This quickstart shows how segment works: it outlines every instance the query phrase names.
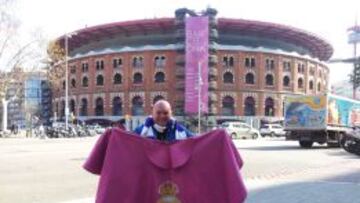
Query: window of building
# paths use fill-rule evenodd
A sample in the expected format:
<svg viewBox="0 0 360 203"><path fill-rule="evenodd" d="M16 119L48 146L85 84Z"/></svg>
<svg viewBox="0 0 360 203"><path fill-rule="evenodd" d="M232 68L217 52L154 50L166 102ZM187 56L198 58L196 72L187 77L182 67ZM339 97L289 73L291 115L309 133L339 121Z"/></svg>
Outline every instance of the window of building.
<svg viewBox="0 0 360 203"><path fill-rule="evenodd" d="M298 80L298 87L299 89L303 88L303 80L304 79L300 78Z"/></svg>
<svg viewBox="0 0 360 203"><path fill-rule="evenodd" d="M275 68L275 61L272 59L267 58L265 61L265 69L268 71L273 71Z"/></svg>
<svg viewBox="0 0 360 203"><path fill-rule="evenodd" d="M132 115L136 116L140 115L144 115L144 111L143 100L140 96L135 96L132 100Z"/></svg>
<svg viewBox="0 0 360 203"><path fill-rule="evenodd" d="M224 72L223 79L224 83L229 84L235 83L234 82L234 77L232 73L230 72L226 72L225 74Z"/></svg>
<svg viewBox="0 0 360 203"><path fill-rule="evenodd" d="M251 62L250 60L251 64L250 65L252 68L256 66L256 62L254 57L251 57Z"/></svg>
<svg viewBox="0 0 360 203"><path fill-rule="evenodd" d="M77 80L73 79L71 81L71 86L72 88L76 88L76 81Z"/></svg>
<svg viewBox="0 0 360 203"><path fill-rule="evenodd" d="M96 85L99 86L103 86L104 84L104 77L102 75L98 75L96 78Z"/></svg>
<svg viewBox="0 0 360 203"><path fill-rule="evenodd" d="M82 72L88 72L88 63L82 63Z"/></svg>
<svg viewBox="0 0 360 203"><path fill-rule="evenodd" d="M96 69L97 71L104 70L104 60L100 60L96 61Z"/></svg>
<svg viewBox="0 0 360 203"><path fill-rule="evenodd" d="M119 68L123 67L122 66L122 59L120 58L116 58L114 59L113 60L113 67L114 69Z"/></svg>
<svg viewBox="0 0 360 203"><path fill-rule="evenodd" d="M164 68L166 63L166 57L164 56L156 56L154 59L154 63L155 67L160 68Z"/></svg>
<svg viewBox="0 0 360 203"><path fill-rule="evenodd" d="M161 83L165 82L165 74L162 72L157 72L155 75L155 83Z"/></svg>
<svg viewBox="0 0 360 203"><path fill-rule="evenodd" d="M120 73L116 73L114 76L113 81L114 84L121 84L122 82L122 77Z"/></svg>
<svg viewBox="0 0 360 203"><path fill-rule="evenodd" d="M235 102L233 97L229 96L225 96L223 99L222 104L222 114L226 116L231 116L235 115Z"/></svg>
<svg viewBox="0 0 360 203"><path fill-rule="evenodd" d="M285 87L289 87L290 85L290 80L289 76L284 76L283 81L283 86Z"/></svg>
<svg viewBox="0 0 360 203"><path fill-rule="evenodd" d="M269 97L269 99L268 97L265 101L265 116L274 116L274 101L273 99Z"/></svg>
<svg viewBox="0 0 360 203"><path fill-rule="evenodd" d="M134 84L139 84L143 82L143 75L140 73L135 73L133 76L133 80Z"/></svg>
<svg viewBox="0 0 360 203"><path fill-rule="evenodd" d="M103 116L104 114L104 103L102 98L100 97L96 99L95 104L95 115L98 116Z"/></svg>
<svg viewBox="0 0 360 203"><path fill-rule="evenodd" d="M245 77L245 80L246 84L255 84L255 80L254 75L253 73L247 73Z"/></svg>
<svg viewBox="0 0 360 203"><path fill-rule="evenodd" d="M283 71L286 72L291 72L291 62L289 61L283 61Z"/></svg>
<svg viewBox="0 0 360 203"><path fill-rule="evenodd" d="M122 115L122 102L120 97L116 96L117 97L114 97L112 102L113 110L113 116L118 116Z"/></svg>
<svg viewBox="0 0 360 203"><path fill-rule="evenodd" d="M266 75L265 81L266 79L266 85L269 86L273 86L274 84L274 79L273 75L270 74Z"/></svg>
<svg viewBox="0 0 360 203"><path fill-rule="evenodd" d="M74 114L75 116L75 100L73 99L71 99L69 103L70 103L69 105L70 107L69 106L70 113Z"/></svg>
<svg viewBox="0 0 360 203"><path fill-rule="evenodd" d="M321 83L319 82L318 84L317 91L320 92L321 90Z"/></svg>
<svg viewBox="0 0 360 203"><path fill-rule="evenodd" d="M88 77L84 76L82 80L82 86L84 87L88 87Z"/></svg>
<svg viewBox="0 0 360 203"><path fill-rule="evenodd" d="M70 72L71 74L75 74L76 72L76 66L71 66L70 68Z"/></svg>
<svg viewBox="0 0 360 203"><path fill-rule="evenodd" d="M315 67L310 67L310 75L313 75L311 76L315 75Z"/></svg>
<svg viewBox="0 0 360 203"><path fill-rule="evenodd" d="M139 56L133 58L132 66L135 68L142 68L144 64L143 57Z"/></svg>
<svg viewBox="0 0 360 203"><path fill-rule="evenodd" d="M309 89L312 90L314 89L314 86L313 81L310 81L309 84Z"/></svg>
<svg viewBox="0 0 360 203"><path fill-rule="evenodd" d="M255 116L256 113L255 108L255 99L252 97L247 97L244 102L245 109L244 110L244 115L247 116Z"/></svg>
<svg viewBox="0 0 360 203"><path fill-rule="evenodd" d="M250 59L251 58L247 57L245 59L245 67L250 67Z"/></svg>
<svg viewBox="0 0 360 203"><path fill-rule="evenodd" d="M87 116L87 110L88 102L86 98L84 98L81 100L80 115L81 116Z"/></svg>
<svg viewBox="0 0 360 203"><path fill-rule="evenodd" d="M224 56L223 59L223 67L234 67L234 57L232 56Z"/></svg>

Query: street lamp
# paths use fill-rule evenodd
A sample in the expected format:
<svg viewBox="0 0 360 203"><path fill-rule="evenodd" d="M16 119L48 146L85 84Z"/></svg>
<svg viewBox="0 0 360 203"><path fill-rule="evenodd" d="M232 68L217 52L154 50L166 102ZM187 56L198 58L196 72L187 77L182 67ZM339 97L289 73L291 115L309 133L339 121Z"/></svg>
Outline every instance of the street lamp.
<svg viewBox="0 0 360 203"><path fill-rule="evenodd" d="M201 131L201 110L202 106L201 101L202 103L201 96L201 89L202 83L201 66L201 62L198 62L198 132L200 135Z"/></svg>
<svg viewBox="0 0 360 203"><path fill-rule="evenodd" d="M76 32L71 32L73 33L66 33L65 36L64 41L65 39L65 128L68 129L69 109L69 100L68 102L69 93L68 82L69 84L68 77L68 39L77 34Z"/></svg>

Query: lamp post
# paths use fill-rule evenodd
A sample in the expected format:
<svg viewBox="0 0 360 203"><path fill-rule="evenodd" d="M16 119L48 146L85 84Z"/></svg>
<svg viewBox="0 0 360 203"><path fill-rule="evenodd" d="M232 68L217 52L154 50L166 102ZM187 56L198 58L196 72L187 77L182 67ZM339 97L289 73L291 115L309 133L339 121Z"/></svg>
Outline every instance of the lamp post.
<svg viewBox="0 0 360 203"><path fill-rule="evenodd" d="M201 110L202 106L201 93L202 80L201 73L201 62L198 62L198 132L200 135L201 131Z"/></svg>
<svg viewBox="0 0 360 203"><path fill-rule="evenodd" d="M66 33L65 36L64 40L65 46L65 128L68 129L69 123L68 125L69 119L69 86L68 82L69 84L68 78L69 80L68 73L68 39L77 34L78 33L72 32L74 33Z"/></svg>

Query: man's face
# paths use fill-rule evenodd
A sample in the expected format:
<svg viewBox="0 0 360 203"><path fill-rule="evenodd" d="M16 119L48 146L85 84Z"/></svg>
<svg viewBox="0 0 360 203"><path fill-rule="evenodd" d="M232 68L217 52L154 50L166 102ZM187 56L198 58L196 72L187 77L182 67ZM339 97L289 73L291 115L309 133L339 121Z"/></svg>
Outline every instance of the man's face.
<svg viewBox="0 0 360 203"><path fill-rule="evenodd" d="M156 124L163 126L165 126L171 118L171 108L169 106L165 105L156 105L158 106L154 106L153 113L153 117Z"/></svg>

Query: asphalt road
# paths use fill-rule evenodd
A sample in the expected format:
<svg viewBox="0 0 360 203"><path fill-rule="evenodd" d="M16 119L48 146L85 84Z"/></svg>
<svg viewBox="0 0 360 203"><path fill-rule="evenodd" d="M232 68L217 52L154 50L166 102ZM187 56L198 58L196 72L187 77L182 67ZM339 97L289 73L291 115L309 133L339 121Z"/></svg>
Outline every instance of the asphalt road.
<svg viewBox="0 0 360 203"><path fill-rule="evenodd" d="M332 202L360 202L360 158L354 155L349 154L341 149L316 146L312 149L301 149L296 142L290 142L279 139L261 139L257 140L236 140L235 143L238 148L245 163L242 173L249 191L247 202ZM0 203L78 203L93 202L93 197L96 191L98 177L83 170L81 166L98 137L90 137L88 138L64 139L48 139L44 140L19 138L0 139Z"/></svg>

